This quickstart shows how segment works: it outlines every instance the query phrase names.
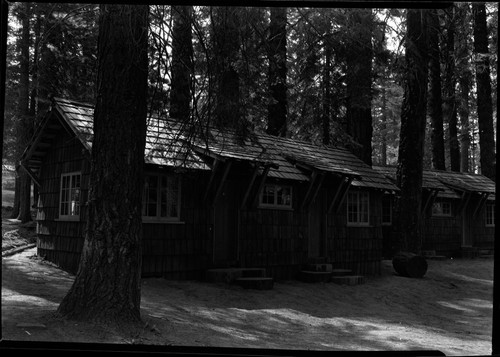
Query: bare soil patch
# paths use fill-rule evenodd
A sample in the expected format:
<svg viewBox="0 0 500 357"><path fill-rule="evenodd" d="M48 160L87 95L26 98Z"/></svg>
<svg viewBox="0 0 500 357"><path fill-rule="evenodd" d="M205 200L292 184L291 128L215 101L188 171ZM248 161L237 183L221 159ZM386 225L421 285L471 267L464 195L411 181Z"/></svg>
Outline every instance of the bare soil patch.
<svg viewBox="0 0 500 357"><path fill-rule="evenodd" d="M383 261L382 276L368 277L366 284L355 286L344 286L333 284L310 284L293 281L277 281L272 291L245 290L239 287L194 281L169 281L162 279L143 279L141 314L145 325L132 331L119 331L111 326L98 326L61 319L54 312L73 281L73 276L35 257L36 248L2 258L2 332L4 340L131 344L171 346L210 346L315 350L439 350L448 355L486 355L491 353L493 259L430 260L427 274L421 279L404 278L395 274L390 261Z"/></svg>

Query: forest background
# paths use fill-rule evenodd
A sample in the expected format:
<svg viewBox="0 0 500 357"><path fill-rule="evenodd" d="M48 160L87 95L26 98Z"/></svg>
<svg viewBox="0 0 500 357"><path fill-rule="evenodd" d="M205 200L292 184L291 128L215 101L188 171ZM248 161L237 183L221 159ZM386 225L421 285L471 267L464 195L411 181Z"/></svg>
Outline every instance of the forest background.
<svg viewBox="0 0 500 357"><path fill-rule="evenodd" d="M149 50L148 107L150 113L178 118L195 123L233 128L242 134L261 131L320 144L347 147L370 165L397 165L405 67L403 42L406 35L406 9L348 8L306 8L182 6L150 5L149 16ZM486 174L494 180L497 82L498 5L494 3L460 3L427 11L429 72L424 167ZM94 103L97 59L98 6L94 4L34 3L10 3L7 44L3 155L4 168L15 168L23 151L54 96ZM29 195L30 179L22 170L17 170L14 216L29 221ZM484 94L478 84L485 76L489 83L489 93ZM481 36L487 40L480 49L478 40ZM480 112L490 106L485 120ZM478 14L485 16L483 29ZM489 97L490 104L484 105L484 97ZM482 162L481 155L489 157Z"/></svg>

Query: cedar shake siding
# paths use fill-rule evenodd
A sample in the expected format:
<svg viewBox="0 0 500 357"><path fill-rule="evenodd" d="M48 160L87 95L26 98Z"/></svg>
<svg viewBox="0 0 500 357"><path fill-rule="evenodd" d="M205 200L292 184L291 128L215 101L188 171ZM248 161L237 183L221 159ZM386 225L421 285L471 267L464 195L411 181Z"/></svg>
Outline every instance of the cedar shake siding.
<svg viewBox="0 0 500 357"><path fill-rule="evenodd" d="M315 146L308 143L258 134L242 143L238 142L233 134L212 130L207 141L191 141L188 145L175 121L150 119L146 140L143 218L142 275L179 279L203 279L207 269L217 267L265 267L268 275L276 279L294 279L305 263L324 258L336 268L352 269L355 274L379 274L383 246L382 197L395 194L398 190L394 184L346 150ZM23 163L40 184L40 196L37 218L38 254L68 271L76 273L83 244L87 214L86 206L89 183L89 155L92 144L92 106L57 98L23 155Z"/></svg>
<svg viewBox="0 0 500 357"><path fill-rule="evenodd" d="M422 203L424 207L422 214L423 251L434 251L439 255L451 257L459 257L471 251L481 250L491 252L494 248L494 241L495 227L494 222L495 183L485 176L476 174L435 170L423 170L423 196ZM384 256L390 259L397 249L397 233L391 227L384 227ZM396 167L380 167L376 166L373 168L395 182Z"/></svg>

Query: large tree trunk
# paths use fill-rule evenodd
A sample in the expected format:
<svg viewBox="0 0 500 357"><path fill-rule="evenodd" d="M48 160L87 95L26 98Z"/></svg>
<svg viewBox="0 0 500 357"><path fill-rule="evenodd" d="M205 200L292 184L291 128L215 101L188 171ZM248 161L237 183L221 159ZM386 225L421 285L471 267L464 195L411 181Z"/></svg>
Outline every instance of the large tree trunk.
<svg viewBox="0 0 500 357"><path fill-rule="evenodd" d="M332 36L331 31L331 25L332 24L328 23L327 33L325 37L323 46L324 50L325 62L323 70L323 99L322 122L323 145L330 145L330 129L331 107L331 81L332 61L332 57L333 53L331 41Z"/></svg>
<svg viewBox="0 0 500 357"><path fill-rule="evenodd" d="M490 65L489 60L488 41L486 21L486 12L484 3L473 3L472 6L474 21L474 44L476 68L477 100L477 106L479 130L480 157L481 173L495 181L496 176L495 167L496 167L495 148L493 121L493 115L491 91Z"/></svg>
<svg viewBox="0 0 500 357"><path fill-rule="evenodd" d="M460 167L462 172L469 172L470 131L469 116L469 96L472 80L471 64L469 59L471 50L470 41L471 34L470 21L470 5L466 3L458 5L456 9L459 26L456 27L457 42L456 69L459 87L459 96L457 106L457 111L460 121L461 128L460 137Z"/></svg>
<svg viewBox="0 0 500 357"><path fill-rule="evenodd" d="M31 3L24 3L20 13L21 17L22 32L20 44L21 55L20 58L19 101L19 106L18 111L20 119L18 123L18 134L19 156L21 156L24 149L31 138L33 125L29 107L30 102L29 97L30 80L29 73L30 31L30 26L29 22L31 10L30 11ZM31 179L23 168L18 169L19 183L19 212L17 218L23 223L31 221Z"/></svg>
<svg viewBox="0 0 500 357"><path fill-rule="evenodd" d="M170 101L170 117L186 121L190 118L191 89L191 77L193 73L193 65L192 61L193 51L191 26L192 6L172 6L171 10L173 19L172 48L172 75Z"/></svg>
<svg viewBox="0 0 500 357"><path fill-rule="evenodd" d="M213 48L214 46L215 78L216 89L215 96L215 125L221 127L232 128L238 130L244 126L240 105L239 74L236 67L239 48L240 47L239 30L240 15L237 7L216 7L212 9L211 18Z"/></svg>
<svg viewBox="0 0 500 357"><path fill-rule="evenodd" d="M445 170L445 152L443 126L443 121L441 83L440 51L439 44L439 32L440 32L438 15L436 8L428 11L429 19L429 86L428 105L431 127L431 147L433 168L440 170Z"/></svg>
<svg viewBox="0 0 500 357"><path fill-rule="evenodd" d="M373 128L372 127L371 102L372 100L372 61L373 57L372 44L372 14L371 9L351 9L348 16L350 36L354 39L348 44L346 81L347 95L347 104L346 108L347 122L347 132L353 139L355 143L351 149L355 155L366 163L371 166L372 162L372 149L371 145Z"/></svg>
<svg viewBox="0 0 500 357"><path fill-rule="evenodd" d="M268 122L267 133L273 135L282 136L286 136L287 126L286 120L287 114L287 95L286 78L287 74L286 55L286 34L287 8L272 7L271 9L268 47L269 49L268 55L269 63L269 89L271 97L268 107Z"/></svg>
<svg viewBox="0 0 500 357"><path fill-rule="evenodd" d="M448 123L449 144L450 152L450 165L451 171L460 171L460 151L458 139L457 120L457 101L455 93L456 80L455 73L456 70L455 65L456 56L455 49L455 16L454 5L449 9L449 13L445 17L445 22L447 25L447 29L444 44L443 59L444 57L444 84L443 88L444 100L443 104L444 121Z"/></svg>
<svg viewBox="0 0 500 357"><path fill-rule="evenodd" d="M405 62L407 67L404 82L404 94L402 106L400 139L397 174L397 183L401 190L401 195L398 206L398 220L400 235L400 250L420 254L422 246L421 222L422 177L426 114L427 84L428 75L426 10L411 9L407 11L407 28Z"/></svg>
<svg viewBox="0 0 500 357"><path fill-rule="evenodd" d="M84 245L78 271L73 285L61 303L58 310L62 315L75 319L98 321L117 324L140 322L140 315L142 219L141 211L146 120L147 68L148 64L147 49L148 7L143 5L100 5L98 56L97 99L94 115L94 134L91 157L91 169L88 208L88 219Z"/></svg>

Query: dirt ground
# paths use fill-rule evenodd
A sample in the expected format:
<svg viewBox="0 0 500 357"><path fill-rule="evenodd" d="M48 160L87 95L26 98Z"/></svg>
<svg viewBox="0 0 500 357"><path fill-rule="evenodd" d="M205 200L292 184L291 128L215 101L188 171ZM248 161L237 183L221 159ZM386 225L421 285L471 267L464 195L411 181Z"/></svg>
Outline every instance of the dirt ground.
<svg viewBox="0 0 500 357"><path fill-rule="evenodd" d="M342 286L331 283L310 284L293 281L277 281L272 291L246 290L240 287L193 281L178 282L161 279L143 279L141 312L144 326L128 333L119 332L112 327L89 325L59 318L55 313L59 303L71 285L73 276L36 257L36 248L31 248L24 251L2 257L2 339L18 341L40 341L185 346L209 346L320 350L439 350L448 355L486 355L491 353L493 259L428 260L429 269L424 279L410 279L395 275L390 261L383 261L383 274L378 277L368 277L365 284L356 286Z"/></svg>

